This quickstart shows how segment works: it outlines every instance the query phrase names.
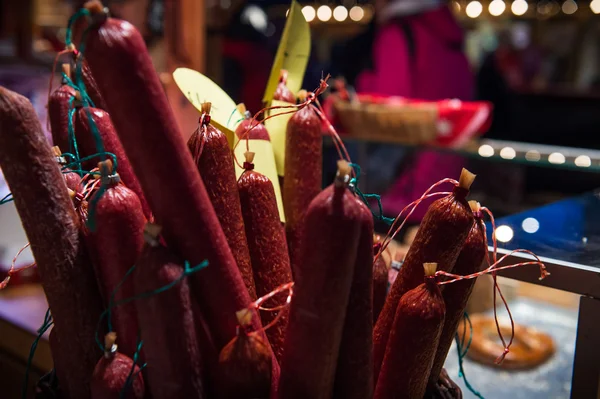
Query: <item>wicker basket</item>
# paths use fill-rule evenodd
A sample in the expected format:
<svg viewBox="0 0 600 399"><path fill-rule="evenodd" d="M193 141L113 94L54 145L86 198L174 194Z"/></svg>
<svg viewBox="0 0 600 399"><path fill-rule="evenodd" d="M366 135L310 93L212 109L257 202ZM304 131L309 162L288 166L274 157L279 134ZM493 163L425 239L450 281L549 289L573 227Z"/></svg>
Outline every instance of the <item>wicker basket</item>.
<svg viewBox="0 0 600 399"><path fill-rule="evenodd" d="M335 101L333 104L337 118L345 131L348 135L358 139L367 139L371 141L394 142L413 145L426 143L435 140L437 133L436 123L438 116L437 106L426 104L405 104L399 105L364 103L352 103L344 101Z"/></svg>

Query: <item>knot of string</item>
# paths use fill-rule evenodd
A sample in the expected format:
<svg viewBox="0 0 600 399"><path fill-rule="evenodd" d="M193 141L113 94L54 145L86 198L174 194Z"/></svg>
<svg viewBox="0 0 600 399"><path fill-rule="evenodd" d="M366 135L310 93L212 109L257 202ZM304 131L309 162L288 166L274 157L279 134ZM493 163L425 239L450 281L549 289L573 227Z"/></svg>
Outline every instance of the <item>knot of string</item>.
<svg viewBox="0 0 600 399"><path fill-rule="evenodd" d="M456 345L458 357L459 369L459 378L462 378L467 388L477 397L481 399L485 398L471 385L467 379L464 369L463 361L466 356L471 344L473 335L473 328L469 317L466 311L463 315L463 324L462 339L457 331L455 338ZM469 338L465 346L467 323L469 328Z"/></svg>
<svg viewBox="0 0 600 399"><path fill-rule="evenodd" d="M135 269L137 265L134 265L128 270L123 278L115 287L112 293L107 307L100 316L95 333L95 339L97 344L104 353L104 346L100 340L99 335L100 328L104 317L108 317L108 323L109 331L112 331L111 312L113 308L129 303L139 299L147 298L164 292L170 289L176 285L186 277L203 269L208 266L208 260L205 260L196 266L191 266L188 261L184 261L184 269L182 273L178 278L167 284L150 291L141 293L132 297L126 298L116 302L114 301L116 293Z"/></svg>
<svg viewBox="0 0 600 399"><path fill-rule="evenodd" d="M27 362L24 379L22 387L22 393L21 395L22 399L25 399L27 396L28 387L29 383L29 374L31 367L32 362L37 348L39 341L43 335L53 324L53 320L49 307L45 314L44 320L42 326L37 330L38 334L33 342L31 346L30 351Z"/></svg>
<svg viewBox="0 0 600 399"><path fill-rule="evenodd" d="M394 222L394 218L384 216L380 195L376 194L366 194L361 191L359 187L359 181L361 173L361 169L359 165L354 163L350 163L350 166L353 168L355 176L350 180L349 186L359 197L371 211L372 214L376 220L382 221L389 226ZM378 209L378 213L373 212L370 205L369 200L371 199L375 199L377 203Z"/></svg>

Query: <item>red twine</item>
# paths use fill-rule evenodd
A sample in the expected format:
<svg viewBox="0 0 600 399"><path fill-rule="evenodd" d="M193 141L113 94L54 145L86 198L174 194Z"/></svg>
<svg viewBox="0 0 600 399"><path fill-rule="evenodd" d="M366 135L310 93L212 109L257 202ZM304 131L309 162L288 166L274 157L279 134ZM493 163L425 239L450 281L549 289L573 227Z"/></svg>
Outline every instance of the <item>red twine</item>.
<svg viewBox="0 0 600 399"><path fill-rule="evenodd" d="M270 323L265 326L263 326L261 330L255 331L258 332L264 331L276 324L282 316L287 307L290 305L293 293L294 282L290 282L279 286L272 291L265 295L259 298L248 306L248 310L259 310L272 312L279 311L277 315ZM288 291L288 295L284 304L274 307L270 308L262 307L262 304L273 297L277 294Z"/></svg>
<svg viewBox="0 0 600 399"><path fill-rule="evenodd" d="M24 250L30 246L30 243L28 243L19 250L11 262L11 266L7 274L7 276L0 284L0 290L1 290L7 287L10 280L13 275L22 271L36 266L36 263L34 262L28 265L19 268L15 268L15 264L18 258Z"/></svg>

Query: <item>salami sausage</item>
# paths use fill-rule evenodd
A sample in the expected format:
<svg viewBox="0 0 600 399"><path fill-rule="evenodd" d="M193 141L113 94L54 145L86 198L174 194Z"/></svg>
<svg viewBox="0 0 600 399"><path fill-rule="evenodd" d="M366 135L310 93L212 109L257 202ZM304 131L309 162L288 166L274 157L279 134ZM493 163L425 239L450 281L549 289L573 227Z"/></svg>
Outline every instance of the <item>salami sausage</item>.
<svg viewBox="0 0 600 399"><path fill-rule="evenodd" d="M280 76L278 85L273 96L274 100L282 101L294 104L296 103L296 97L287 86L287 78L288 74L287 70L280 70Z"/></svg>
<svg viewBox="0 0 600 399"><path fill-rule="evenodd" d="M247 332L244 320L246 310L238 312L240 324L240 328L237 336L223 348L219 356L217 393L219 398L230 399L246 399L269 398L271 382L272 357L259 332Z"/></svg>
<svg viewBox="0 0 600 399"><path fill-rule="evenodd" d="M432 370L429 385L430 389L434 388L442 369L459 324L463 317L466 306L474 285L475 279L454 282L445 286L442 293L446 307L446 316ZM485 229L479 204L475 201L468 201L473 212L475 220L453 269L453 273L460 275L467 275L478 272L481 268L487 252Z"/></svg>
<svg viewBox="0 0 600 399"><path fill-rule="evenodd" d="M48 103L48 117L50 121L51 132L54 145L60 147L63 151L74 152L70 144L68 127L69 123L69 101L76 96L76 90L64 83L59 87L50 95Z"/></svg>
<svg viewBox="0 0 600 399"><path fill-rule="evenodd" d="M376 381L382 363L391 329L399 300L406 292L414 288L423 281L423 263L436 261L438 270L451 271L473 224L473 215L465 198L475 176L463 168L459 183L450 195L437 200L430 205L423 219L413 242L407 254L404 262L387 296L385 303L374 328L374 364Z"/></svg>
<svg viewBox="0 0 600 399"><path fill-rule="evenodd" d="M88 64L85 59L81 61L81 76L87 92L94 105L95 108L99 109L106 110L106 105L95 80L92 74ZM75 62L77 62L77 58L81 55L77 54L79 55L75 58Z"/></svg>
<svg viewBox="0 0 600 399"><path fill-rule="evenodd" d="M245 118L237 127L235 133L239 139L259 140L263 140L270 141L270 137L267 130L265 126L252 118L252 116L249 111L246 110L244 113ZM246 136L246 132L248 132L247 137Z"/></svg>
<svg viewBox="0 0 600 399"><path fill-rule="evenodd" d="M192 399L205 397L202 379L202 362L194 319L198 314L193 315L188 282L186 277L164 292L140 299L136 303L138 318L144 343L144 352L147 363L147 379L149 392L153 398L187 398ZM136 296L152 291L172 283L179 279L184 272L183 261L161 244L155 246L145 245L133 274Z"/></svg>
<svg viewBox="0 0 600 399"><path fill-rule="evenodd" d="M151 218L151 211L138 180L128 159L110 118L107 112L97 108L85 107L79 107L75 115L75 119L74 123L76 136L80 150L80 156L83 157L97 153L97 148L95 139L90 127L90 119L92 120L102 141L105 151L113 153L117 157L119 174L124 184L135 193L141 202L144 214L147 218ZM95 165L96 160L90 160L82 166L87 170L91 170Z"/></svg>
<svg viewBox="0 0 600 399"><path fill-rule="evenodd" d="M118 352L115 344L116 334L110 332L105 338L105 342L106 350L104 356L100 358L93 372L91 386L91 399L143 399L145 391L144 384L140 368L134 364L131 358L123 354ZM131 382L127 381L131 372ZM130 386L125 387L126 383Z"/></svg>
<svg viewBox="0 0 600 399"><path fill-rule="evenodd" d="M362 201L356 198L358 205L361 209L361 231L359 240L350 293L337 365L333 398L358 399L372 398L373 393L373 362L372 358L373 314L373 236L374 225L372 214Z"/></svg>
<svg viewBox="0 0 600 399"><path fill-rule="evenodd" d="M94 222L95 229L89 232L86 240L95 270L98 284L106 306L108 306L112 294L115 302L134 296L133 279L127 279L117 291L115 290L131 267L135 265L136 261L140 254L144 243L143 229L146 222L139 199L134 192L122 184L118 174L113 174L112 161L105 161L98 164L102 174L102 182L104 190L96 192L89 202L95 206ZM120 352L131 357L135 352L138 333L138 327L135 304L129 303L117 307L112 310L112 324L117 335Z"/></svg>
<svg viewBox="0 0 600 399"><path fill-rule="evenodd" d="M288 122L286 134L285 175L283 190L283 196L286 224L286 231L293 273L298 265L298 251L301 246L300 239L302 235L301 228L304 216L309 204L321 190L322 182L322 145L321 122L312 105L308 105L294 114Z"/></svg>
<svg viewBox="0 0 600 399"><path fill-rule="evenodd" d="M250 305L250 298L200 176L191 156L184 156L188 151L184 138L177 129L177 125L141 35L129 22L111 18L103 18L102 6L97 2L92 2L87 5L97 20L88 32L86 57L108 107L115 127L158 222L162 225L167 243L194 265L208 259L210 266L192 276L190 281L219 350L235 336L236 325L235 312ZM254 317L254 329L260 329L260 321Z"/></svg>
<svg viewBox="0 0 600 399"><path fill-rule="evenodd" d="M394 321L374 397L376 399L388 399L403 398L410 399L423 398L438 343L445 314L445 305L434 276L437 265L433 263L425 263L425 283L407 292L401 299L397 307Z"/></svg>
<svg viewBox="0 0 600 399"><path fill-rule="evenodd" d="M68 349L57 354L59 364L70 365L63 373L66 381L60 383L66 398L84 398L90 395L90 377L100 355L94 341L94 335L102 307L93 271L79 232L80 222L77 216L50 146L43 132L32 105L25 97L0 87L0 167L13 194L15 204L30 243L40 277L53 317L60 342Z"/></svg>
<svg viewBox="0 0 600 399"><path fill-rule="evenodd" d="M245 170L238 181L239 192L247 238L258 296L261 297L274 290L281 285L292 281L292 276L285 235L285 231L280 221L275 194L271 181L263 175L253 170L253 153L247 153L247 158L244 164ZM283 314L275 325L266 331L267 335L277 359L281 360L288 319L288 314ZM285 304L287 295L283 293L277 295L269 301L269 307L275 307ZM277 316L277 312L262 312L261 317L264 325L269 324Z"/></svg>
<svg viewBox="0 0 600 399"><path fill-rule="evenodd" d="M337 362L350 291L363 218L363 210L348 187L351 169L346 162L340 160L335 182L320 193L311 203L307 211L303 235L309 239L303 240L300 255L300 262L296 271L294 292L284 346L279 395L283 398L310 398L315 399L332 397Z"/></svg>
<svg viewBox="0 0 600 399"><path fill-rule="evenodd" d="M388 267L383 256L379 256L373 263L373 323L375 324L384 305L386 297L389 281L388 274ZM381 243L376 243L373 248L374 256L378 253L381 247Z"/></svg>
<svg viewBox="0 0 600 399"><path fill-rule="evenodd" d="M218 129L209 123L211 103L203 103L203 109L204 115L199 128L193 133L188 142L188 147L194 159L209 197L245 284L251 299L256 300L256 291L249 251L245 231L236 179L233 157L226 136Z"/></svg>

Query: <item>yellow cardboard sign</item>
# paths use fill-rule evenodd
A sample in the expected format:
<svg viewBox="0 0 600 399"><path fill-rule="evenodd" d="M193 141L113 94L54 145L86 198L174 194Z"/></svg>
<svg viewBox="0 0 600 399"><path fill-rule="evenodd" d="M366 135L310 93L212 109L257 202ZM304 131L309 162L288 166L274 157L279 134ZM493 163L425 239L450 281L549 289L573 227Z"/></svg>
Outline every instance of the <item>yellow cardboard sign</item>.
<svg viewBox="0 0 600 399"><path fill-rule="evenodd" d="M265 121L265 125L269 133L273 147L273 150L278 176L284 176L285 150L287 124L289 120L294 114L289 111L296 111L298 108L282 108L282 109L269 110L269 116L276 115L275 117L270 118ZM272 100L271 106L289 106L290 104L282 101Z"/></svg>
<svg viewBox="0 0 600 399"><path fill-rule="evenodd" d="M309 57L311 48L310 31L308 23L304 17L301 6L294 0L291 4L289 13L283 33L281 38L263 99L263 103L269 103L272 99L278 83L281 69L287 70L288 74L287 86L293 93L297 93L301 88Z"/></svg>
<svg viewBox="0 0 600 399"><path fill-rule="evenodd" d="M281 222L285 224L285 218L281 192L279 181L275 165L275 160L273 154L273 150L272 143L266 140L250 139L252 140L248 140L248 147L250 151L255 153L254 162L254 170L266 176L272 182L276 197L277 205ZM234 151L236 159L242 164L245 158L244 155L247 150L246 142L243 139L237 146ZM235 163L236 173L236 177L239 179L244 170Z"/></svg>
<svg viewBox="0 0 600 399"><path fill-rule="evenodd" d="M233 131L225 127L231 126L244 117L236 107L236 104L227 93L209 78L197 71L187 68L178 68L173 73L173 77L178 87L199 112L200 112L202 103L211 102L211 122L227 136L230 146L234 145L234 136Z"/></svg>

